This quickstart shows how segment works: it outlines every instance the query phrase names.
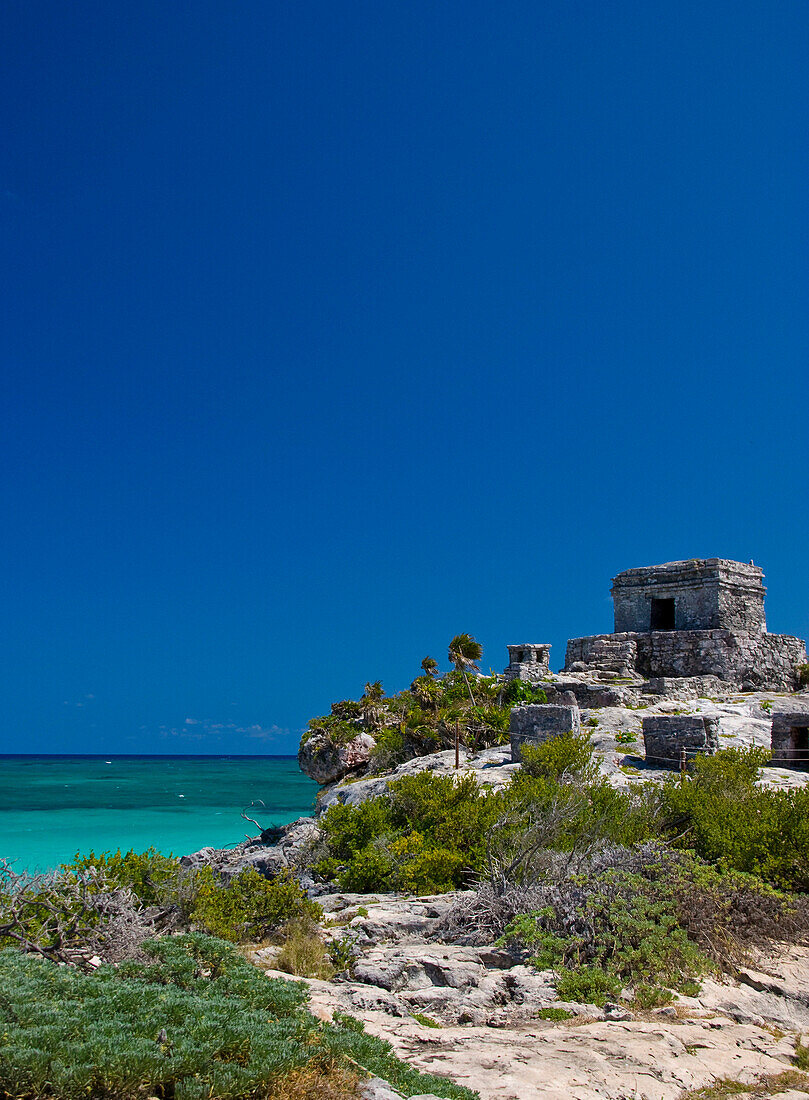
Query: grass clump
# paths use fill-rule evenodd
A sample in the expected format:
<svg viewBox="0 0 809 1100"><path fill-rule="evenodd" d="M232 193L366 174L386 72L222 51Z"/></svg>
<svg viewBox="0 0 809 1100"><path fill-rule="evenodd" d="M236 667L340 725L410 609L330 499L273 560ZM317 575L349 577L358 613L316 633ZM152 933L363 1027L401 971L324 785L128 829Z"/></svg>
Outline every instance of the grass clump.
<svg viewBox="0 0 809 1100"><path fill-rule="evenodd" d="M420 1013L413 1013L412 1018L418 1023L424 1026L436 1029L440 1029L442 1025L432 1018Z"/></svg>
<svg viewBox="0 0 809 1100"><path fill-rule="evenodd" d="M537 1018L549 1021L560 1022L571 1018L573 1014L568 1010L557 1007L546 1007L537 1011Z"/></svg>
<svg viewBox="0 0 809 1100"><path fill-rule="evenodd" d="M275 968L295 976L322 979L328 979L334 976L335 971L317 925L311 919L299 918L290 922L284 928L284 940L280 951L275 960Z"/></svg>

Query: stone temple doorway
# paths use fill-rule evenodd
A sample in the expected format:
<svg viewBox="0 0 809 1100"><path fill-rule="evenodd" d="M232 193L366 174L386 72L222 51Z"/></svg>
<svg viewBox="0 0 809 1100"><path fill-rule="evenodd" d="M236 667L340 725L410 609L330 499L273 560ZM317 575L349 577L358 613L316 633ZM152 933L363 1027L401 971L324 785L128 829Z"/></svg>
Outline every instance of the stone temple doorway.
<svg viewBox="0 0 809 1100"><path fill-rule="evenodd" d="M793 767L805 770L809 768L809 726L793 726L790 731L788 755L792 762Z"/></svg>
<svg viewBox="0 0 809 1100"><path fill-rule="evenodd" d="M651 598L650 631L675 631L675 598Z"/></svg>

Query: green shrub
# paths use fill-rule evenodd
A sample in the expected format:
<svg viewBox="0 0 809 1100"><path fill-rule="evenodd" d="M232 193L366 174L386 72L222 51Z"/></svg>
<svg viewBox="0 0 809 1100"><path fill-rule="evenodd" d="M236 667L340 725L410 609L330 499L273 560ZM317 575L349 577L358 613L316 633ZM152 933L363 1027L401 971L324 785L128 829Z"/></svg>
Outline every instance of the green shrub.
<svg viewBox="0 0 809 1100"><path fill-rule="evenodd" d="M797 672L799 686L802 688L809 686L809 663L805 663L797 666L796 672Z"/></svg>
<svg viewBox="0 0 809 1100"><path fill-rule="evenodd" d="M634 990L634 1001L639 1007L649 1009L659 1007L670 1003L674 996L671 990L651 983L642 983ZM694 983L689 982L689 988Z"/></svg>
<svg viewBox="0 0 809 1100"><path fill-rule="evenodd" d="M92 851L83 855L77 852L72 862L63 865L63 870L80 874L95 867L107 880L118 886L131 889L140 900L149 905L159 904L163 897L164 888L177 876L180 867L179 860L161 853L152 847L141 853L136 853L133 848L122 854L120 847L114 852L103 852L97 855Z"/></svg>
<svg viewBox="0 0 809 1100"><path fill-rule="evenodd" d="M480 789L473 776L454 777L425 772L390 783L387 795L368 800L356 806L335 804L321 818L327 853L314 864L313 871L328 879L336 877L342 889L359 892L394 890L416 893L436 893L456 888L484 865L486 835L501 808L499 801Z"/></svg>
<svg viewBox="0 0 809 1100"><path fill-rule="evenodd" d="M574 969L561 969L556 985L558 996L563 1000L588 1004L603 1005L607 1000L614 999L619 995L621 986L614 976L596 966L584 966Z"/></svg>
<svg viewBox="0 0 809 1100"><path fill-rule="evenodd" d="M266 879L253 869L240 872L226 883L221 883L210 868L204 868L195 875L196 896L191 909L190 917L193 924L211 935L235 942L262 939L286 922L307 917L317 920L321 913L320 907L310 900L291 874L285 873L271 880Z"/></svg>
<svg viewBox="0 0 809 1100"><path fill-rule="evenodd" d="M772 885L785 890L809 891L809 789L776 790L756 787L755 782L760 768L770 755L761 749L731 749L694 759L691 776L667 783L663 789L666 829L678 845L691 847L707 861L757 875Z"/></svg>
<svg viewBox="0 0 809 1100"><path fill-rule="evenodd" d="M382 848L368 844L353 855L339 877L340 888L350 892L365 893L377 891L385 891L391 888L391 877L393 870L393 861Z"/></svg>
<svg viewBox="0 0 809 1100"><path fill-rule="evenodd" d="M523 760L522 769L528 776L542 778L575 780L581 782L593 781L597 773L597 766L593 760L593 747L587 734L577 735L570 731L559 734L536 746L524 745L522 750Z"/></svg>
<svg viewBox="0 0 809 1100"><path fill-rule="evenodd" d="M509 708L523 704L542 704L547 703L547 695L544 689L536 687L525 681L517 679L509 680L507 685L502 692L503 703Z"/></svg>

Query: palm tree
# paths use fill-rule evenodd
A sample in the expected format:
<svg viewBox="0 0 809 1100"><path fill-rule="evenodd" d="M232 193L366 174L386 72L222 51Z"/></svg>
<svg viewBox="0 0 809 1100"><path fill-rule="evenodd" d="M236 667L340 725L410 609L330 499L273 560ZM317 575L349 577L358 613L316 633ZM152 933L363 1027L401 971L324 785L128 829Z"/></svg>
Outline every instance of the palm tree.
<svg viewBox="0 0 809 1100"><path fill-rule="evenodd" d="M421 663L421 667L425 675L432 679L435 677L438 667L438 663L436 659L430 656L426 656Z"/></svg>
<svg viewBox="0 0 809 1100"><path fill-rule="evenodd" d="M378 680L372 683L366 683L360 702L363 718L367 725L376 728L380 725L384 710L382 703L384 692L382 682Z"/></svg>
<svg viewBox="0 0 809 1100"><path fill-rule="evenodd" d="M482 655L482 646L469 633L464 633L455 636L448 645L448 659L462 676L467 687L473 708L475 703L467 675L467 670L479 671L477 663Z"/></svg>

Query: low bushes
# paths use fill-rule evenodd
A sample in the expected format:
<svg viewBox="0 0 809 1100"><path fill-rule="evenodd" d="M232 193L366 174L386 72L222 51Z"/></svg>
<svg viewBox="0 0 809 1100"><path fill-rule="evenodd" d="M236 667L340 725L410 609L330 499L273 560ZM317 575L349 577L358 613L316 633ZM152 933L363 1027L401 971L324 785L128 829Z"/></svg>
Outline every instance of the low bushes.
<svg viewBox="0 0 809 1100"><path fill-rule="evenodd" d="M558 994L564 999L601 1003L627 985L635 987L647 1004L663 1003L665 989L692 990L693 979L710 970L730 967L753 944L760 945L804 933L809 927L809 910L800 900L781 894L749 875L715 870L692 853L673 852L653 843L635 851L615 850L606 867L596 862L590 872L536 885L530 900L537 907L515 916L500 941L542 969L554 969L558 975Z"/></svg>
<svg viewBox="0 0 809 1100"><path fill-rule="evenodd" d="M49 875L29 876L17 873L0 860L0 946L11 945L61 961L97 954L110 961L139 956L143 941L161 931L197 929L233 942L264 940L286 923L297 920L317 921L322 912L288 872L268 880L250 868L224 882L208 867L186 870L178 862L151 849L145 853L122 852L77 856L72 863Z"/></svg>
<svg viewBox="0 0 809 1100"><path fill-rule="evenodd" d="M191 924L210 934L234 942L254 941L263 939L289 921L306 919L315 920L321 915L320 907L310 899L292 876L287 873L268 880L252 869L243 871L225 883L221 883L210 868L203 868L195 873L193 880L195 895L189 909L189 919Z"/></svg>
<svg viewBox="0 0 809 1100"><path fill-rule="evenodd" d="M415 893L436 893L459 887L484 865L486 835L500 810L499 803L480 789L473 777L439 776L426 772L391 782L387 795L352 806L339 804L330 807L321 820L325 841L325 852L312 868L326 879L336 878L342 889L353 891L398 890Z"/></svg>
<svg viewBox="0 0 809 1100"><path fill-rule="evenodd" d="M676 844L694 849L704 859L727 867L757 875L772 885L785 890L809 892L809 788L778 790L757 787L755 783L760 769L770 756L763 749L724 750L713 756L698 757L694 760L690 779L669 782L663 789L665 817L663 828Z"/></svg>
<svg viewBox="0 0 809 1100"><path fill-rule="evenodd" d="M356 1095L357 1077L380 1073L409 1095L429 1091L454 1100L472 1100L474 1094L439 1077L420 1075L398 1061L387 1045L342 1022L326 1026L307 1011L304 986L293 982L268 979L226 942L197 934L155 940L146 945L149 962L104 966L89 975L11 950L0 952L0 1094L12 1098L48 1095L56 1100L77 1100L88 1097L128 1100L153 1095L183 1100L273 1100L298 1096L302 1100Z"/></svg>

